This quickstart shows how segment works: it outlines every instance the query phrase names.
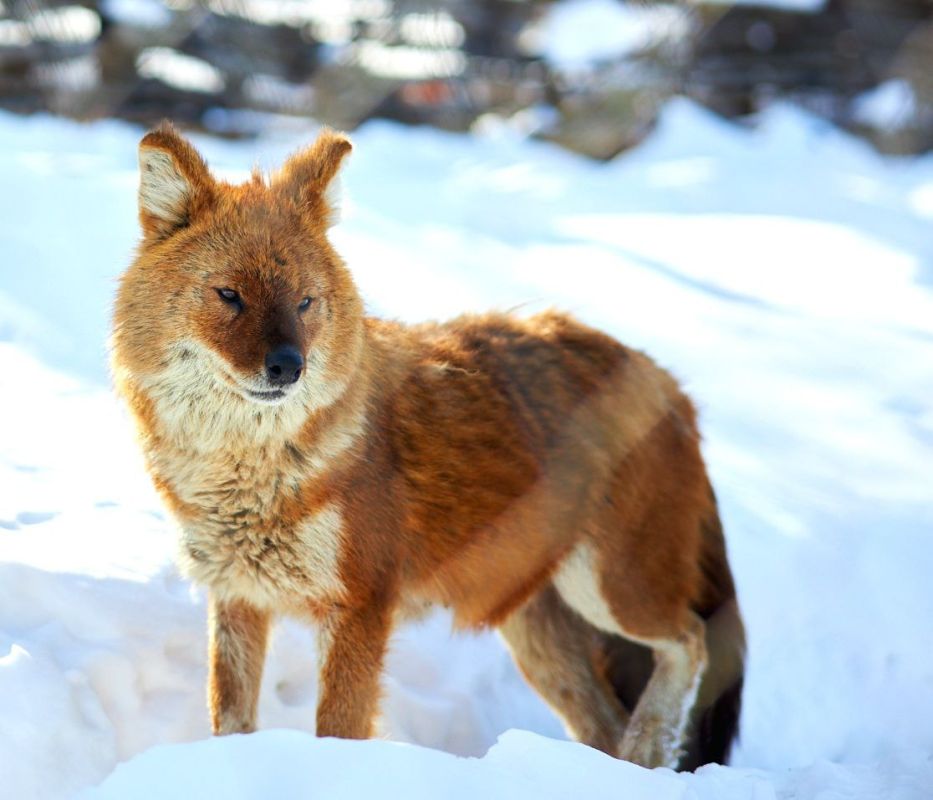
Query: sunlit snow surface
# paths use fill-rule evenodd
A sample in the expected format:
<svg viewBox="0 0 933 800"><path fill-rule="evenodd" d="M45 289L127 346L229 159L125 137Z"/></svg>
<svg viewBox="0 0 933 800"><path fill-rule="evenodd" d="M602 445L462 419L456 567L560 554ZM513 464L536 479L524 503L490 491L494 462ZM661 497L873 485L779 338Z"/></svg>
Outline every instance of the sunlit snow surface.
<svg viewBox="0 0 933 800"><path fill-rule="evenodd" d="M560 724L524 684L494 635L452 636L443 613L396 635L385 681L385 742L326 742L292 731L178 745L206 738L204 597L172 568L173 530L142 470L126 418L107 388L105 341L114 282L135 247L136 145L142 131L117 122L83 126L55 119L0 116L0 784L2 797L65 797L112 777L86 797L444 797L809 798L929 798L933 787L933 355L933 159L890 160L793 109L778 106L750 130L732 127L683 102L672 102L653 136L637 150L606 165L505 136L482 140L378 123L359 130L346 176L345 222L333 233L374 313L415 320L489 308L562 306L652 354L682 379L701 407L706 452L721 501L750 642L742 737L731 768L707 768L694 777L641 770L564 741ZM316 684L313 635L299 624L285 623L273 641L261 699L261 727L313 729ZM213 166L236 177L258 162L270 168L314 133L245 143L197 139Z"/></svg>

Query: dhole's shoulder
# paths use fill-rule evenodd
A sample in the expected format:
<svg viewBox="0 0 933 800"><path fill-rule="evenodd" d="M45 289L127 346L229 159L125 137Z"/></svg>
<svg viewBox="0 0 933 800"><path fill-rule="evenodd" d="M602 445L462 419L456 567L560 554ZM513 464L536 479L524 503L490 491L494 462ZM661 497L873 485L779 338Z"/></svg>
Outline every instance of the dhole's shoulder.
<svg viewBox="0 0 933 800"><path fill-rule="evenodd" d="M634 352L604 332L586 325L568 313L556 310L550 310L529 316L503 312L491 312L479 314L466 314L443 321L433 321L409 325L393 321L368 319L370 332L375 338L391 345L411 347L423 353L459 353L465 357L473 353L495 353L506 354L513 350L528 357L549 350L562 349L592 356L601 353L619 358Z"/></svg>
<svg viewBox="0 0 933 800"><path fill-rule="evenodd" d="M448 321L406 326L395 323L379 328L385 339L398 345L383 349L383 358L405 352L399 363L385 365L384 372L395 372L393 391L387 392L395 420L436 415L456 416L461 424L468 417L484 415L508 425L502 417L514 413L556 430L560 420L585 404L594 409L606 406L605 414L616 415L621 405L631 409L644 408L648 417L676 409L690 427L693 423L692 405L673 377L642 352L626 346L609 335L557 310L529 316L498 313L461 316Z"/></svg>
<svg viewBox="0 0 933 800"><path fill-rule="evenodd" d="M428 357L468 369L502 369L514 375L539 375L537 382L550 378L557 381L562 375L585 386L625 374L628 379L663 386L665 392L678 392L677 381L645 353L624 344L605 332L584 323L569 313L551 309L534 315L524 316L500 312L464 315L441 323L429 323L409 328L407 332Z"/></svg>
<svg viewBox="0 0 933 800"><path fill-rule="evenodd" d="M672 375L644 353L620 342L605 332L584 323L569 313L552 309L528 316L502 312L463 315L446 321L407 325L393 321L367 319L371 338L379 342L380 356L407 373L440 365L473 373L509 375L518 381L541 385L570 382L585 390L611 378L616 382L624 372L625 378L672 396L681 394L678 384Z"/></svg>

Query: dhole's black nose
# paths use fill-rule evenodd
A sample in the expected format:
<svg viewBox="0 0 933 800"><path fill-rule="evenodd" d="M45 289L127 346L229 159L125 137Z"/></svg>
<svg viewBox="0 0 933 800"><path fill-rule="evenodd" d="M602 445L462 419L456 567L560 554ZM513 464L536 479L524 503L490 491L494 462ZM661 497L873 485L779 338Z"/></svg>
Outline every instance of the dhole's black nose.
<svg viewBox="0 0 933 800"><path fill-rule="evenodd" d="M267 354L265 358L266 373L269 382L275 385L286 385L296 382L299 378L304 366L304 358L297 348L291 345L285 344L276 347Z"/></svg>

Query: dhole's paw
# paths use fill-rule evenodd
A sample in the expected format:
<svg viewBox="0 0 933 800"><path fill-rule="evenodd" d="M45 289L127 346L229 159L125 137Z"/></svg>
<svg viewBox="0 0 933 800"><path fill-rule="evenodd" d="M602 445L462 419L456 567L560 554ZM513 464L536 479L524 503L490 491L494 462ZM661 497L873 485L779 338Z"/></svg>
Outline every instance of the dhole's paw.
<svg viewBox="0 0 933 800"><path fill-rule="evenodd" d="M253 733L256 729L255 723L242 721L234 719L225 719L214 725L212 733L216 736L222 736L236 734Z"/></svg>
<svg viewBox="0 0 933 800"><path fill-rule="evenodd" d="M618 756L623 759L647 768L664 767L676 769L681 754L679 738L657 721L646 721L642 724L630 725L623 737Z"/></svg>

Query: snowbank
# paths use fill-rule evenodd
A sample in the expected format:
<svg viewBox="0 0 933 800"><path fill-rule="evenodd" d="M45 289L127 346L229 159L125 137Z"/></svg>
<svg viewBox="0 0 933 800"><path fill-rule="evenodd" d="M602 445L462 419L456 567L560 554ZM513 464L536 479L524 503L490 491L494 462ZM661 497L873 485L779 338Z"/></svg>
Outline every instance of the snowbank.
<svg viewBox="0 0 933 800"><path fill-rule="evenodd" d="M185 745L157 746L119 767L97 788L81 793L78 800L165 800L200 800L206 797L249 800L256 798L339 798L404 797L410 800L514 800L520 798L567 800L584 796L590 800L667 800L774 800L781 798L844 797L848 800L907 800L927 796L933 781L933 766L926 757L889 761L866 767L843 766L824 762L775 777L754 770L709 766L692 775L661 769L649 771L575 743L554 741L528 732L509 731L480 759L464 759L433 750L384 741L350 742L333 739L317 739L306 733L277 730L197 742Z"/></svg>
<svg viewBox="0 0 933 800"><path fill-rule="evenodd" d="M481 759L464 759L434 750L381 741L349 742L333 739L318 740L308 734L289 731L266 731L256 735L154 748L118 770L98 789L81 795L88 800L189 798L326 797L360 798L386 795L417 800L456 800L575 797L581 786L581 775L586 774L586 796L597 800L617 798L621 785L631 799L678 800L687 797L686 787L670 773L652 772L608 757L581 744L558 742L525 732L510 731Z"/></svg>
<svg viewBox="0 0 933 800"><path fill-rule="evenodd" d="M730 126L684 102L673 102L644 146L610 164L597 165L544 145L504 138L480 139L374 123L360 131L346 177L348 214L334 234L373 312L414 320L491 307L559 305L649 351L681 377L697 399L750 637L747 691L735 767L706 769L694 776L646 772L564 741L560 724L521 679L494 634L452 636L444 613L397 633L385 677L385 741L354 743L311 740L316 686L313 636L287 621L276 632L261 694L262 735L206 742L204 598L173 571L173 531L144 475L124 416L107 389L105 342L113 283L135 247L136 128L114 122L91 125L0 115L0 399L0 776L10 797L59 798L108 780L88 797L194 796L205 780L230 787L230 798L279 792L295 796L336 795L497 796L755 797L929 798L933 744L933 619L930 466L933 462L933 240L930 236L933 159L889 160L798 111L776 106L753 130ZM270 167L311 135L246 143L198 139L211 164L240 176L257 160Z"/></svg>

